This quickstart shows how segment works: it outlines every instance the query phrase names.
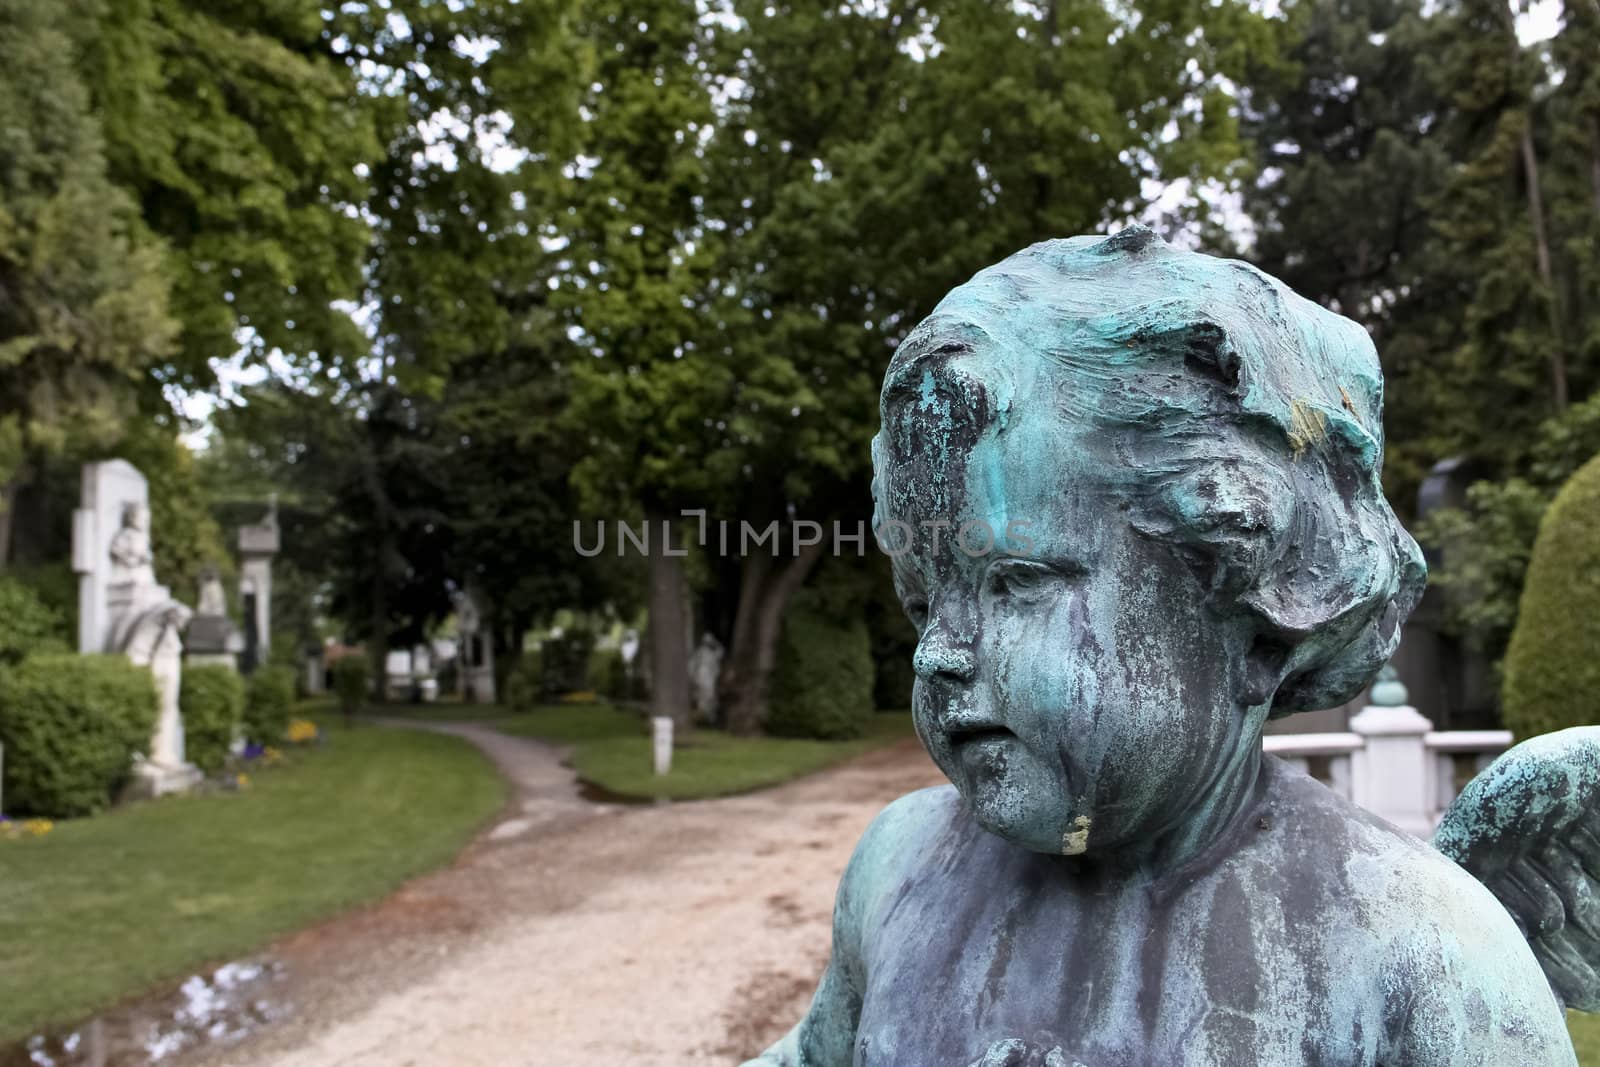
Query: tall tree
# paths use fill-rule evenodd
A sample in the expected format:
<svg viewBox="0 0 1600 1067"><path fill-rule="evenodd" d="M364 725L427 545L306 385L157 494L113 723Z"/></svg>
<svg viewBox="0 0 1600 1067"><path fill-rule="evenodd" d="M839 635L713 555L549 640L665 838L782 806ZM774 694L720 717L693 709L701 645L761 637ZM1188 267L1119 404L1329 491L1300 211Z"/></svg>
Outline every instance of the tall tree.
<svg viewBox="0 0 1600 1067"><path fill-rule="evenodd" d="M649 525L649 635L652 660L652 713L688 725L690 712L685 624L689 591L681 560L668 545L667 529L682 509L697 507L707 491L705 412L720 410L733 380L728 370L695 357L704 324L699 310L712 288L711 248L718 236L705 228L702 208L710 186L701 139L714 121L709 85L698 68L704 44L699 7L693 0L649 0L638 4L599 0L584 6L581 31L593 50L592 82L581 106L585 117L578 152L568 165L568 215L558 223L568 269L559 281L561 295L588 355L574 367L569 424L590 446L572 473L592 515L642 517Z"/></svg>
<svg viewBox="0 0 1600 1067"><path fill-rule="evenodd" d="M166 357L173 347L177 325L167 311L167 280L160 249L140 221L134 204L107 176L105 147L78 64L80 45L70 32L86 10L78 3L41 4L26 0L0 0L0 185L0 566L7 561L16 496L39 458L60 452L69 440L102 444L116 438L146 369Z"/></svg>
<svg viewBox="0 0 1600 1067"><path fill-rule="evenodd" d="M733 4L730 28L718 32L714 54L728 103L710 150L717 179L708 214L727 238L702 364L726 363L736 380L724 408L704 412L714 447L707 460L734 515L761 524L795 515L854 528L867 514L867 443L876 425L877 381L894 345L948 290L975 270L1035 240L1104 229L1136 210L1144 178L1227 177L1239 150L1221 74L1238 70L1238 48L1259 36L1255 17L1233 4L1205 9L1151 2L1118 13L1090 2L1020 6L954 0L920 5ZM725 680L733 728L751 731L761 720L784 607L815 557L786 551L782 561L758 552L744 560Z"/></svg>
<svg viewBox="0 0 1600 1067"><path fill-rule="evenodd" d="M83 22L84 74L101 117L111 177L134 197L145 223L169 245L174 312L181 325L180 344L160 373L161 382L205 389L214 381L209 362L242 350L257 360L273 350L307 368L322 369L362 358L368 344L348 312L360 294L367 229L356 208L367 198L364 168L378 149L372 117L328 5L313 0L288 0L267 5L240 0L120 0L95 4L95 18Z"/></svg>

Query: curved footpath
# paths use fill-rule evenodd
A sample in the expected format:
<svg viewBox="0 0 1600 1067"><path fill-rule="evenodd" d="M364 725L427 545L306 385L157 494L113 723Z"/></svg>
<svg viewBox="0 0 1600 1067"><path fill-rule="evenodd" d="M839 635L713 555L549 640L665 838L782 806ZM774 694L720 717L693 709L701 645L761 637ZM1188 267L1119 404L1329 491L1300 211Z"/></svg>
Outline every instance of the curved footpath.
<svg viewBox="0 0 1600 1067"><path fill-rule="evenodd" d="M827 956L832 894L858 835L885 803L908 791L944 781L913 740L766 792L716 801L637 807L593 805L579 798L574 774L560 764L561 750L475 725L393 722L461 736L486 752L517 789L513 811L471 845L453 867L414 881L382 903L292 936L268 952L283 964L291 1015L239 1045L183 1057L183 1063L264 1067L399 1067L403 1065L539 1065L593 1061L647 1067L739 1062L778 1036L802 1011Z"/></svg>

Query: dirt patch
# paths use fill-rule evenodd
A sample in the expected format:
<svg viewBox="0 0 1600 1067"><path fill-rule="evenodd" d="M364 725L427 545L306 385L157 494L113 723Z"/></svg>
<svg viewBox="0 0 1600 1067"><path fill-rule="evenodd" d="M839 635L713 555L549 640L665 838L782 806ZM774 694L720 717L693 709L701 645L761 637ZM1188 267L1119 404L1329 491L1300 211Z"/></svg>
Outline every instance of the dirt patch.
<svg viewBox="0 0 1600 1067"><path fill-rule="evenodd" d="M485 834L450 869L418 880L383 903L302 932L268 950L282 966L293 1023L263 1029L231 1048L187 1052L165 1063L243 1067L391 1067L408 1064L487 1065L618 1061L633 1067L667 1067L740 1062L779 1038L802 1014L829 952L831 905L838 878L859 835L885 803L908 791L944 781L914 741L903 743L771 791L723 800L629 808L584 804L556 749L458 725L447 731L484 744L519 789L510 817L529 819L532 828L497 839Z"/></svg>
<svg viewBox="0 0 1600 1067"><path fill-rule="evenodd" d="M787 1033L807 1007L816 983L816 974L826 965L824 961L802 973L787 971L768 971L755 975L734 993L732 1006L722 1014L725 1041L713 1051L716 1057L733 1062L757 1054Z"/></svg>

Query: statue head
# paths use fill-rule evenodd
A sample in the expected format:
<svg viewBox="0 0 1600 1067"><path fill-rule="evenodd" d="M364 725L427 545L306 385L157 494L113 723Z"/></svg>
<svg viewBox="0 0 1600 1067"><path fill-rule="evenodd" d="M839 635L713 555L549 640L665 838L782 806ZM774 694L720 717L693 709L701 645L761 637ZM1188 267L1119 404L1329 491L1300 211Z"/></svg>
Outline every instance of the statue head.
<svg viewBox="0 0 1600 1067"><path fill-rule="evenodd" d="M144 531L148 531L149 525L149 510L147 506L136 501L131 501L123 505L122 514L122 527Z"/></svg>
<svg viewBox="0 0 1600 1067"><path fill-rule="evenodd" d="M914 710L919 735L984 827L1039 852L1110 852L1179 825L1222 777L1253 766L1266 718L1339 704L1359 693L1390 655L1425 579L1421 555L1381 494L1381 377L1375 350L1362 327L1303 299L1251 266L1170 247L1140 226L1111 237L1041 242L984 271L950 293L895 351L881 392L881 431L873 441L875 528L893 559L896 589L918 632Z"/></svg>

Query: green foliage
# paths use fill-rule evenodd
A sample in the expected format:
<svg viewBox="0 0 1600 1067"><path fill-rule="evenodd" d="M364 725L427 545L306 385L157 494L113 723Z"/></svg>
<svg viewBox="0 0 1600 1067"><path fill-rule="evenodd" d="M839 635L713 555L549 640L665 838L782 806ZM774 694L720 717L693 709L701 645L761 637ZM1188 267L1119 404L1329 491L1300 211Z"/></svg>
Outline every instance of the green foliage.
<svg viewBox="0 0 1600 1067"><path fill-rule="evenodd" d="M68 635L60 615L45 603L34 589L9 575L0 575L0 666L15 664L28 655L46 652L66 652Z"/></svg>
<svg viewBox="0 0 1600 1067"><path fill-rule="evenodd" d="M859 615L841 615L828 609L816 591L807 589L798 594L786 613L777 661L770 684L768 716L763 728L772 735L834 740L861 737L873 715L873 670L869 634Z"/></svg>
<svg viewBox="0 0 1600 1067"><path fill-rule="evenodd" d="M259 744L275 744L281 741L287 728L295 697L296 673L293 668L278 664L270 664L258 668L250 677L247 684L243 723L246 739Z"/></svg>
<svg viewBox="0 0 1600 1067"><path fill-rule="evenodd" d="M1496 660L1503 654L1515 624L1525 576L1542 516L1559 487L1588 459L1600 453L1600 393L1545 423L1528 453L1527 477L1475 483L1467 491L1466 507L1438 510L1417 528L1419 541L1442 554L1442 563L1432 568L1429 581L1444 592L1445 625L1475 648Z"/></svg>
<svg viewBox="0 0 1600 1067"><path fill-rule="evenodd" d="M185 667L181 676L179 704L184 726L185 754L188 760L209 775L221 770L229 755L244 716L245 702L245 683L236 670L220 663Z"/></svg>
<svg viewBox="0 0 1600 1067"><path fill-rule="evenodd" d="M243 347L258 360L272 350L307 368L323 368L365 356L368 344L340 302L360 300L367 227L348 207L368 198L364 165L380 152L371 99L360 92L349 41L329 32L326 6L313 0L283 0L267 5L224 0L121 0L97 5L97 19L87 25L83 70L102 122L110 173L141 205L144 221L170 248L173 311L182 324L181 344L168 377L204 386L213 382L209 361Z"/></svg>
<svg viewBox="0 0 1600 1067"><path fill-rule="evenodd" d="M370 670L366 657L359 655L345 655L332 665L333 687L338 698L341 709L346 716L356 713L368 699L370 691Z"/></svg>
<svg viewBox="0 0 1600 1067"><path fill-rule="evenodd" d="M38 3L33 0L0 0L0 114L7 117L0 135L0 277L6 296L0 303L0 481L9 507L12 483L25 479L28 460L62 450L67 443L108 442L117 436L141 374L171 350L178 326L168 314L168 281L160 249L138 218L133 198L108 180L104 138L94 117L70 31L82 24L82 3Z"/></svg>
<svg viewBox="0 0 1600 1067"><path fill-rule="evenodd" d="M506 676L504 697L506 704L516 711L528 711L540 704L543 696L544 669L541 654L537 651L524 651L517 657L513 666Z"/></svg>
<svg viewBox="0 0 1600 1067"><path fill-rule="evenodd" d="M1517 618L1506 657L1503 702L1505 723L1520 739L1572 726L1600 724L1600 654L1600 527L1600 457L1582 467L1559 492L1540 523Z"/></svg>
<svg viewBox="0 0 1600 1067"><path fill-rule="evenodd" d="M593 631L581 625L567 627L559 636L548 637L541 643L540 660L543 670L542 686L545 693L554 694L591 689L591 663L596 637Z"/></svg>
<svg viewBox="0 0 1600 1067"><path fill-rule="evenodd" d="M90 814L107 806L130 775L134 755L147 752L157 717L157 694L150 670L136 666L120 655L79 655L67 653L47 653L30 656L0 673L0 742L5 746L5 804L9 812L64 818Z"/></svg>

